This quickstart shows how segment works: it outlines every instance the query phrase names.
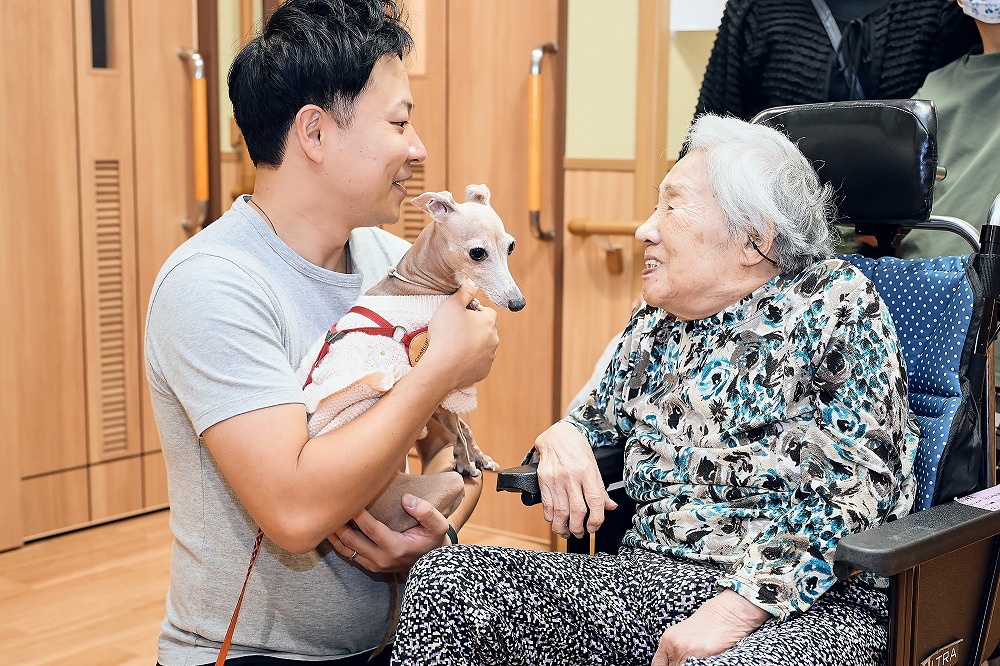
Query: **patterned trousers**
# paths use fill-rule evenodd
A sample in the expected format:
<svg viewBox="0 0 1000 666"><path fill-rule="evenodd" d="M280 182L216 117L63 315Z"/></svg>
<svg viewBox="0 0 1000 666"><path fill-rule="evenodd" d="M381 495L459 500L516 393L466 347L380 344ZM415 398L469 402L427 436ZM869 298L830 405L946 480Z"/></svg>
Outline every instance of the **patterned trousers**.
<svg viewBox="0 0 1000 666"><path fill-rule="evenodd" d="M476 546L450 546L432 551L416 563L407 582L392 660L393 665L460 664L523 666L567 664L650 665L663 629L689 617L703 602L717 594L718 568L641 549L622 548L617 555L589 556ZM881 591L840 583L830 590L805 614L781 623L771 620L720 656L686 660L686 666L874 666L886 663L887 629L887 595Z"/></svg>

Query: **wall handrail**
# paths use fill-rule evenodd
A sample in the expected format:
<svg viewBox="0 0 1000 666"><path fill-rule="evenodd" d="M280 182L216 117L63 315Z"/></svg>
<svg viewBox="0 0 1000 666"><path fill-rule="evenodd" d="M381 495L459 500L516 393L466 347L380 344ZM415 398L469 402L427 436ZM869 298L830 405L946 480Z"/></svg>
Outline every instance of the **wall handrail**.
<svg viewBox="0 0 1000 666"><path fill-rule="evenodd" d="M644 222L640 220L596 219L572 219L567 224L567 228L570 233L581 236L598 235L623 235L634 236L635 232Z"/></svg>
<svg viewBox="0 0 1000 666"><path fill-rule="evenodd" d="M196 203L196 216L194 220L183 218L180 225L187 231L192 233L201 230L206 223L209 197L209 166L207 80L205 76L205 60L198 51L190 48L180 48L177 53L182 59L190 60L192 64L192 128L193 146L194 192Z"/></svg>

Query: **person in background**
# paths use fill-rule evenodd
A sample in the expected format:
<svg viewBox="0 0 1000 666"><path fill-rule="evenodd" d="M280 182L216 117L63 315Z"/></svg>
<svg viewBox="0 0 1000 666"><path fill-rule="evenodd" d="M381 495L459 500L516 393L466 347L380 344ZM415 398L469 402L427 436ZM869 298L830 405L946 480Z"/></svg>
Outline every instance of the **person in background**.
<svg viewBox="0 0 1000 666"><path fill-rule="evenodd" d="M958 0L958 6L976 22L983 43L951 63L929 74L926 81L913 97L934 101L937 113L938 164L947 169L947 177L934 185L933 214L960 218L980 229L985 222L991 205L1000 191L1000 170L994 160L1000 152L1000 123L997 119L1000 112L1000 0ZM904 239L900 247L900 256L927 257L966 254L971 251L968 244L953 234L912 230Z"/></svg>
<svg viewBox="0 0 1000 666"><path fill-rule="evenodd" d="M775 106L855 99L904 99L913 96L929 73L966 53L978 39L975 26L951 0L828 0L824 3L807 0L728 0L702 83L695 116L708 112L749 120L759 112ZM839 46L834 49L830 31L839 32Z"/></svg>
<svg viewBox="0 0 1000 666"><path fill-rule="evenodd" d="M397 5L389 0L289 0L274 11L261 32L237 54L228 78L236 119L258 172L253 196L240 196L225 215L179 247L164 264L152 289L145 335L146 372L167 470L173 544L167 608L158 642L158 663L167 666L215 663L243 583L258 526L266 535L252 572L230 651L231 662L247 666L296 663L349 665L386 662L388 652L369 662L388 625L391 602L389 575L406 572L419 556L450 541L448 520L426 501L405 494L401 503L420 525L397 534L364 510L389 484L446 394L481 380L490 370L498 343L493 309L468 310L476 290L469 283L442 304L430 322L429 346L420 363L368 412L333 431L310 440L302 389L295 372L307 350L403 253L409 244L374 226L396 223L413 167L427 154L410 121L413 102L402 58L413 45ZM431 446L439 431L416 443L427 472L443 471L455 465L449 447ZM451 517L459 528L479 498L479 482L466 482L466 501Z"/></svg>
<svg viewBox="0 0 1000 666"><path fill-rule="evenodd" d="M596 466L593 447L625 444L624 486L638 508L618 555L582 555L470 546L437 549L419 560L409 576L392 664L624 664L740 666L764 663L810 666L874 666L886 660L888 628L886 580L863 577L838 583L831 566L839 538L908 514L915 493L916 422L908 407L905 366L893 322L874 285L852 265L832 258L832 187L821 185L813 167L792 142L774 128L705 114L688 130L687 152L660 183L657 209L635 234L646 247L642 304L633 315L596 391L574 412L539 435L535 444L544 516L560 536L595 531L613 507Z"/></svg>
<svg viewBox="0 0 1000 666"><path fill-rule="evenodd" d="M947 169L947 177L934 185L933 215L961 218L979 230L986 221L993 202L1000 193L1000 170L993 161L1000 152L1000 124L996 121L1000 105L1000 0L958 0L957 5L975 22L983 43L951 63L929 74L924 84L913 97L934 101L937 113L937 142L938 164ZM973 251L964 240L951 233L913 230L904 237L896 254L902 257L929 257L967 254ZM995 346L994 385L1000 385L1000 346ZM995 424L1000 434L1000 411L995 415ZM1000 393L995 406L1000 410Z"/></svg>

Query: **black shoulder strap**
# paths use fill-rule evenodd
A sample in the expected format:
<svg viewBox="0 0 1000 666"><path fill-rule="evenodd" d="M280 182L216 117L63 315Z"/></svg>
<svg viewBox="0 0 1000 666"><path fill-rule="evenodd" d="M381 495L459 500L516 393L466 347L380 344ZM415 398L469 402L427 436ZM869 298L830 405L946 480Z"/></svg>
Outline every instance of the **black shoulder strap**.
<svg viewBox="0 0 1000 666"><path fill-rule="evenodd" d="M837 58L838 64L844 76L849 90L853 91L855 99L866 99L859 79L856 72L849 70L840 47L842 39L842 35L836 21L825 0L812 0L813 5L823 24Z"/></svg>

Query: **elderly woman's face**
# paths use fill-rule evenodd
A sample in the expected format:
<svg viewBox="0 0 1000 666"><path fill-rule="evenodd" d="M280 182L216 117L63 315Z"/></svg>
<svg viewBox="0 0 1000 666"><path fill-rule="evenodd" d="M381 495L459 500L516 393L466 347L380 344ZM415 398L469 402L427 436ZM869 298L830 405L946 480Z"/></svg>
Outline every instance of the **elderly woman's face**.
<svg viewBox="0 0 1000 666"><path fill-rule="evenodd" d="M736 286L742 248L730 238L725 216L710 187L706 158L703 151L693 151L680 160L669 172L660 185L658 204L652 215L636 232L636 238L646 244L645 268L642 274L642 291L645 301L651 305L661 307L681 319L700 319L713 315L742 298L741 287Z"/></svg>

